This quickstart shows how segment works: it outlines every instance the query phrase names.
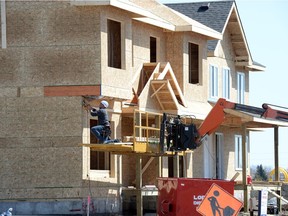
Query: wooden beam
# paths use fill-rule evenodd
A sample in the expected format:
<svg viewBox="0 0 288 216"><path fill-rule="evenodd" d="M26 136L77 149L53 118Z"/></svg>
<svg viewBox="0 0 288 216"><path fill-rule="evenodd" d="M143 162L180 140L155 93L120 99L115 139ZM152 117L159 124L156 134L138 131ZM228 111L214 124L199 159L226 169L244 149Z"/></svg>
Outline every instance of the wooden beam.
<svg viewBox="0 0 288 216"><path fill-rule="evenodd" d="M166 84L167 83L163 83L154 93L150 96L151 98L161 90Z"/></svg>
<svg viewBox="0 0 288 216"><path fill-rule="evenodd" d="M45 86L44 89L44 96L48 97L51 96L100 96L101 94L101 85L89 86L77 86L73 85L75 86Z"/></svg>
<svg viewBox="0 0 288 216"><path fill-rule="evenodd" d="M249 56L245 55L246 56L236 56L235 58L235 62L241 62L246 61L244 62L249 61Z"/></svg>

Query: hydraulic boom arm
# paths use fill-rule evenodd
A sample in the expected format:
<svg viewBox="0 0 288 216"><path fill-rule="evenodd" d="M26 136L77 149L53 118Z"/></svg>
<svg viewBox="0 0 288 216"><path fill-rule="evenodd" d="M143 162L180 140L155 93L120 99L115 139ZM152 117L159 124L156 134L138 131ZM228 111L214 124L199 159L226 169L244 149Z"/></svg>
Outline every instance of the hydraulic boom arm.
<svg viewBox="0 0 288 216"><path fill-rule="evenodd" d="M168 149L172 146L174 150L179 150L194 149L198 147L206 136L211 134L224 122L225 118L225 109L232 109L242 111L247 113L254 114L262 118L266 118L283 121L288 121L288 109L286 108L268 104L263 104L261 108L251 106L232 102L228 101L224 98L220 98L208 114L206 118L198 128L193 124L188 125L181 122L181 116L176 116L169 118L166 113L164 113L161 127L160 142L164 150L164 141L166 136L166 142Z"/></svg>

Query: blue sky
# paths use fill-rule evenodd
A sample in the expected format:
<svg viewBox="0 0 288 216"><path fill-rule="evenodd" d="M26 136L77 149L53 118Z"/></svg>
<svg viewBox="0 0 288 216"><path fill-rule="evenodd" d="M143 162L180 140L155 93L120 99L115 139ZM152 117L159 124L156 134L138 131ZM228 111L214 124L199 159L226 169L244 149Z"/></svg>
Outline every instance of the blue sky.
<svg viewBox="0 0 288 216"><path fill-rule="evenodd" d="M287 80L288 70L286 64L288 60L288 1L284 0L236 0L237 7L252 56L254 61L258 62L266 66L265 72L254 72L250 73L250 105L261 107L263 103L268 103L288 107L288 78ZM252 132L250 135L250 149L251 153L250 160L252 165L259 165L261 164L265 167L274 167L274 135L273 129L268 129L263 132ZM279 166L288 169L288 128L279 128L279 141L280 155ZM170 3L193 2L193 0L160 0L161 3Z"/></svg>

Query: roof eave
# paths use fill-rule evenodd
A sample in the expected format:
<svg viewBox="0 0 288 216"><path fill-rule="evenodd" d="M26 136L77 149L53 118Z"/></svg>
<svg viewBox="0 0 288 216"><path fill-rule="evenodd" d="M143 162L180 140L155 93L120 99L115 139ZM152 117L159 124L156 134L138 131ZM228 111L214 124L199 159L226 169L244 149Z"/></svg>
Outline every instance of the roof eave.
<svg viewBox="0 0 288 216"><path fill-rule="evenodd" d="M110 0L103 1L89 0L70 0L70 2L72 5L81 6L85 6L100 5L108 5L110 4Z"/></svg>
<svg viewBox="0 0 288 216"><path fill-rule="evenodd" d="M156 26L160 27L167 30L174 31L176 30L175 26L169 23L154 19L147 17L140 17L138 18L132 18L135 20L145 23Z"/></svg>
<svg viewBox="0 0 288 216"><path fill-rule="evenodd" d="M148 17L154 19L159 19L159 17L144 9L131 2L127 1L127 2L116 0L97 1L95 0L70 0L70 2L72 5L81 6L113 6L123 10L125 10L135 14L137 14L141 17Z"/></svg>
<svg viewBox="0 0 288 216"><path fill-rule="evenodd" d="M249 65L246 67L250 70L248 71L257 72L264 72L266 68L267 67L263 66L252 64L253 65Z"/></svg>
<svg viewBox="0 0 288 216"><path fill-rule="evenodd" d="M221 33L215 31L211 31L203 28L191 25L182 25L180 26L176 26L175 31L182 32L187 31L191 31L196 33L201 34L208 37L209 40L213 40L215 39L222 40L223 37Z"/></svg>

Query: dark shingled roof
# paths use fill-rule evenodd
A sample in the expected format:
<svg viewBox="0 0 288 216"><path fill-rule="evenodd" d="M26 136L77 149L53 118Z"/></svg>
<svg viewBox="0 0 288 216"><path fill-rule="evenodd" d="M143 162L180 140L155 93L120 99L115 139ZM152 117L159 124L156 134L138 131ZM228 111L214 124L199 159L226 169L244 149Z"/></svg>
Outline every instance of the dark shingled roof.
<svg viewBox="0 0 288 216"><path fill-rule="evenodd" d="M231 8L234 2L234 0L227 1L196 2L186 3L182 3L164 4L167 6L193 19L194 20L199 22L221 33L223 33L224 27L230 13ZM208 41L208 50L215 50L217 44L217 40L211 40L213 41Z"/></svg>

